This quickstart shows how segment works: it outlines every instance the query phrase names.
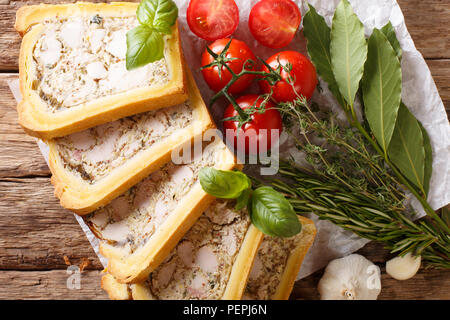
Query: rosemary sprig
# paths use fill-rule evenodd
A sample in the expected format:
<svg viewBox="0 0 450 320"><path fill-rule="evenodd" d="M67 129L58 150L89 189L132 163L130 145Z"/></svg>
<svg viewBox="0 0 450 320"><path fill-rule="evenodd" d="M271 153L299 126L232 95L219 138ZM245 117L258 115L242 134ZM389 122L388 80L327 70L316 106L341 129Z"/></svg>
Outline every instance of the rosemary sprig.
<svg viewBox="0 0 450 320"><path fill-rule="evenodd" d="M427 219L416 222L412 221L406 214L405 208L394 205L389 201L392 199L374 199L366 192L357 193L353 190L349 190L344 186L313 177L296 168L291 164L286 163L281 165L280 172L282 176L289 179L289 183L278 180L271 181L274 188L284 193L298 214L313 212L321 219L327 220L364 238L381 242L393 253L403 255L409 252L422 256L423 261L430 265L443 268L450 268L450 238L439 230L433 222Z"/></svg>
<svg viewBox="0 0 450 320"><path fill-rule="evenodd" d="M278 108L288 122L298 122L298 135L295 128L288 124L285 126L300 149L304 151L311 168L304 170L296 168L293 162L285 162L280 165L280 174L288 183L278 180L270 182L274 187L285 194L298 214L313 212L321 219L328 220L362 237L384 243L391 252L403 255L409 252L420 255L427 265L444 268L450 268L450 238L448 233L435 219L427 219L416 222L410 220L407 209L403 204L406 195L400 188L401 184L394 173L385 165L385 159L376 152L373 147L359 131L351 127L345 127L337 122L332 114L320 117L320 112L315 113L303 97L299 96L293 103L278 104ZM323 138L324 144L311 143L314 138Z"/></svg>

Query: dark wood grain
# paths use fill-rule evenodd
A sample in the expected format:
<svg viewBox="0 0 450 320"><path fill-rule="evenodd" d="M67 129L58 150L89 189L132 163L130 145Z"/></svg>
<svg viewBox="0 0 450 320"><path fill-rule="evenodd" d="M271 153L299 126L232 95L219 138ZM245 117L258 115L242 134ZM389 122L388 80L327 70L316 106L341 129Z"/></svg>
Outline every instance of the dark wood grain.
<svg viewBox="0 0 450 320"><path fill-rule="evenodd" d="M53 189L49 178L42 178L4 178L0 180L0 269L17 270L45 270L65 267L64 255L68 257L73 263L81 263L83 257L91 260L90 268L101 269L101 265L81 228L76 221L72 213L62 208L53 193Z"/></svg>
<svg viewBox="0 0 450 320"><path fill-rule="evenodd" d="M100 282L101 272L97 270L93 271L83 271L80 275L80 289L68 289L67 282L69 275L66 270L52 270L50 271L0 271L0 299L67 299L81 299L85 300L98 299L108 299L107 295L100 287Z"/></svg>
<svg viewBox="0 0 450 320"><path fill-rule="evenodd" d="M49 177L50 173L33 138L26 136L17 122L16 104L6 82L17 77L17 59L21 40L13 28L16 9L25 4L55 3L60 1L20 1L0 0L0 183L0 299L106 299L106 295L100 288L100 275L101 265L85 236L72 214L60 206L58 201L54 196ZM408 28L417 47L425 57L447 110L450 111L450 4L448 0L398 0L404 14ZM421 270L413 279L406 281L398 281L391 278L385 273L384 265L391 255L379 244L371 243L358 252L379 265L382 271L382 290L379 299L450 299L450 272L438 270ZM318 299L317 284L323 274L322 270L296 283L291 299ZM81 274L81 290L68 290L66 283L68 275L66 271L67 267L64 256L68 257L73 264L80 265L85 258L91 262L85 271Z"/></svg>
<svg viewBox="0 0 450 320"><path fill-rule="evenodd" d="M444 59L450 57L450 35L449 31L450 7L448 0L397 0L403 12L408 30L412 37L418 50L422 53L425 58L434 59Z"/></svg>

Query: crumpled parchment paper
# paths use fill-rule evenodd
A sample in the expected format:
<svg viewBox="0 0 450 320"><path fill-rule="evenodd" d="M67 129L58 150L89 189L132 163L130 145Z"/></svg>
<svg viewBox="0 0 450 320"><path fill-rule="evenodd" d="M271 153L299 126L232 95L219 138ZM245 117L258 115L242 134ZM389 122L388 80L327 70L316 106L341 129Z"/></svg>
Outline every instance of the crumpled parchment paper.
<svg viewBox="0 0 450 320"><path fill-rule="evenodd" d="M448 159L450 152L450 127L445 109L429 70L421 54L417 50L407 29L401 9L395 0L350 0L354 10L366 27L366 34L370 35L374 27L381 28L390 20L395 29L403 50L402 68L403 74L403 100L414 115L420 120L430 136L433 149L433 173L430 184L429 201L434 210L450 204L450 163ZM318 232L314 243L304 261L297 279L303 278L324 267L330 260L347 255L363 247L368 241L338 227L327 221L319 221L315 216L311 216L315 221ZM200 58L207 43L193 34L188 27L186 20L186 12L189 0L174 0L178 6L182 43L187 63L193 73L204 99L207 103L213 94L204 81L200 71ZM260 46L250 33L247 26L250 9L258 0L235 0L240 10L240 23L234 37L246 42L257 56L265 59L279 51ZM333 13L340 0L310 0L309 2L324 16L328 24L331 24ZM323 83L324 90L320 95L316 93L313 98L322 104L327 104L334 112L339 112L339 107ZM80 217L75 215L87 237L105 267L107 260L98 253L98 241ZM302 32L298 32L292 43L282 50L295 50L306 54L306 43ZM303 156L287 140L280 148L282 155L290 154L300 162ZM219 102L210 110L218 125L223 114L225 104ZM419 217L424 215L423 209L417 199L411 197L409 201ZM17 80L13 80L8 83L15 97L19 101L21 97ZM43 142L38 140L38 145L47 162L48 156L48 148ZM306 1L295 0L304 15L308 9ZM252 86L251 91L256 91L258 86Z"/></svg>

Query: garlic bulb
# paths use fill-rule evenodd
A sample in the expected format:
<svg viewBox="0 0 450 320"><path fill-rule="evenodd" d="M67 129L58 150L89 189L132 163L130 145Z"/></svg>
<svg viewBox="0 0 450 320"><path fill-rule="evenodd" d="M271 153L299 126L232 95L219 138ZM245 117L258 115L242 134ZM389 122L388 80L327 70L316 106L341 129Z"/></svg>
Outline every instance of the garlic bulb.
<svg viewBox="0 0 450 320"><path fill-rule="evenodd" d="M326 268L324 275L319 282L318 289L322 300L376 300L381 290L380 271L379 267L375 265L363 256L357 254L353 254L342 258L331 261Z"/></svg>
<svg viewBox="0 0 450 320"><path fill-rule="evenodd" d="M395 279L400 280L406 280L412 278L416 274L420 267L421 263L421 256L414 256L413 257L411 253L407 253L404 257L397 257L390 260L386 263L386 271L389 275Z"/></svg>

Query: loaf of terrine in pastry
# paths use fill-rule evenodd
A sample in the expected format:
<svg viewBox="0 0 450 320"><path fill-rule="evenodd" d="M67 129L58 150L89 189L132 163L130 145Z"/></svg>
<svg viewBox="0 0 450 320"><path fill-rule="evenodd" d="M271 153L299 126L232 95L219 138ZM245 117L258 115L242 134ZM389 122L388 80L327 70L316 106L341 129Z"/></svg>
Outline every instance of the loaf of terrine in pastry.
<svg viewBox="0 0 450 320"><path fill-rule="evenodd" d="M108 294L110 298L115 300L176 299L262 299L284 300L288 299L304 258L315 238L316 229L312 220L302 217L298 217L302 224L302 232L292 238L277 238L264 235L250 225L244 239L244 228L249 222L247 217L243 215L245 211L237 212L229 205L233 202L216 201L202 216L166 259L145 281L135 284L121 284L108 272L102 278L102 287ZM219 270L215 269L216 265L224 266ZM258 248L255 256L255 244Z"/></svg>
<svg viewBox="0 0 450 320"><path fill-rule="evenodd" d="M28 134L44 139L60 137L135 114L181 103L187 99L184 76L183 61L177 23L173 26L171 35L164 36L165 47L163 59L129 71L126 68L126 32L138 25L136 11L138 4L125 2L99 3L78 2L73 4L48 5L44 4L22 7L17 11L15 28L23 37L20 53L19 64L20 86L23 99L18 106L19 122Z"/></svg>
<svg viewBox="0 0 450 320"><path fill-rule="evenodd" d="M247 278L258 247L263 235L250 222L248 214L245 210L235 211L235 201L217 200L208 208L167 257L162 264L151 273L145 281L137 284L119 284L110 273L103 276L102 281L102 288L107 291L111 299L121 300L126 299L158 299L162 300L171 299L240 299L244 291Z"/></svg>
<svg viewBox="0 0 450 320"><path fill-rule="evenodd" d="M299 219L302 225L302 231L298 234L290 238L281 238L265 236L259 249L252 268L244 295L242 299L273 300L287 300L290 295L297 276L304 258L314 240L316 232L315 226L312 220L299 216Z"/></svg>
<svg viewBox="0 0 450 320"><path fill-rule="evenodd" d="M214 124L203 101L193 78L188 69L187 75L188 83L189 99L181 104L174 106L147 112L121 119L63 137L49 140L49 165L53 175L51 180L55 187L55 194L60 200L62 206L82 215L92 212L101 206L105 205L170 160L172 151L189 142L210 128L214 128Z"/></svg>
<svg viewBox="0 0 450 320"><path fill-rule="evenodd" d="M192 226L206 208L210 205L214 198L203 191L198 179L198 174L201 168L208 167L214 167L221 170L229 170L235 167L235 159L233 154L217 135L214 141L204 146L203 151L194 149L191 153L194 160L178 165L170 162L143 180L107 205L84 217L85 221L97 237L101 239L100 252L109 259L108 270L121 283L133 283L145 280L148 276L167 256L183 236Z"/></svg>

